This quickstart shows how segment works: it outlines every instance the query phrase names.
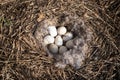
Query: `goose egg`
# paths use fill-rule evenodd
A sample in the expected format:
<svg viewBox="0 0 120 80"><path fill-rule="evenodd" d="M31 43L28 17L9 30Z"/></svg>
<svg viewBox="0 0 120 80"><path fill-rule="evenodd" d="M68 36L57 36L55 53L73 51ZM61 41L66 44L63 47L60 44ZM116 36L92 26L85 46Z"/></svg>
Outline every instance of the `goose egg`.
<svg viewBox="0 0 120 80"><path fill-rule="evenodd" d="M55 26L49 26L48 29L49 34L54 37L57 35L57 30Z"/></svg>
<svg viewBox="0 0 120 80"><path fill-rule="evenodd" d="M67 31L68 30L64 27L59 27L58 30L58 34L60 35L64 35Z"/></svg>
<svg viewBox="0 0 120 80"><path fill-rule="evenodd" d="M59 49L59 53L61 54L67 51L67 47L63 46L62 45Z"/></svg>
<svg viewBox="0 0 120 80"><path fill-rule="evenodd" d="M73 48L74 45L73 40L70 40L66 42L66 47L69 48Z"/></svg>
<svg viewBox="0 0 120 80"><path fill-rule="evenodd" d="M57 53L58 51L58 46L54 44L50 44L49 47L49 51L52 53Z"/></svg>
<svg viewBox="0 0 120 80"><path fill-rule="evenodd" d="M56 36L55 40L55 44L59 46L63 45L63 41L62 37L58 35L59 36Z"/></svg>
<svg viewBox="0 0 120 80"><path fill-rule="evenodd" d="M73 38L73 34L71 32L67 32L63 37L63 40L66 41L67 41Z"/></svg>
<svg viewBox="0 0 120 80"><path fill-rule="evenodd" d="M44 37L44 41L45 45L52 43L54 43L54 37L53 37L49 35L48 35Z"/></svg>

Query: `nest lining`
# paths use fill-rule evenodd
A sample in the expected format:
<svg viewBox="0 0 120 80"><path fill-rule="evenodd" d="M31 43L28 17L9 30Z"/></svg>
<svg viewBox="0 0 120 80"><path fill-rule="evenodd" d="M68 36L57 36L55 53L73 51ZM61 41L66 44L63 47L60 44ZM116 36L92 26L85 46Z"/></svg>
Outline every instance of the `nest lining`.
<svg viewBox="0 0 120 80"><path fill-rule="evenodd" d="M87 56L89 51L89 46L88 46L90 41L91 41L92 36L92 32L91 32L89 27L85 25L83 20L81 19L77 20L77 18L75 23L72 23L72 25L73 26L68 26L68 24L71 24L71 23L65 21L65 24L61 26L65 26L68 30L68 31L73 33L74 35L73 41L74 43L73 48L68 50L69 51L62 53L64 54L56 54L56 55L51 53L48 49L46 45L42 42L44 42L43 40L44 36L46 36L48 34L47 27L53 25L57 26L57 27L62 25L57 25L58 21L57 19L48 19L43 21L42 21L40 25L36 30L36 36L35 36L39 43L40 44L42 44L42 48L43 46L45 50L49 57L54 58L55 60L55 66L61 68L65 68L68 63L70 65L77 69L81 67L80 66L84 63L83 62ZM73 18L72 16L73 20L75 20L74 16Z"/></svg>

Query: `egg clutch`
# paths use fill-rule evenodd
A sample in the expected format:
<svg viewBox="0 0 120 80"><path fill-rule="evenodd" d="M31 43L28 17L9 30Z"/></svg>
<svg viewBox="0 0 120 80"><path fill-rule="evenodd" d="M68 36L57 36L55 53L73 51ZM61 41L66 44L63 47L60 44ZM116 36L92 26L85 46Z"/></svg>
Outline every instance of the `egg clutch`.
<svg viewBox="0 0 120 80"><path fill-rule="evenodd" d="M73 36L72 32L68 32L66 28L66 27L63 26L61 27L56 28L56 26L48 26L47 31L48 29L48 33L44 38L44 43L48 48L49 51L54 54L59 53L61 54L67 51L72 48L74 44L73 43L73 39L72 41L73 37Z"/></svg>

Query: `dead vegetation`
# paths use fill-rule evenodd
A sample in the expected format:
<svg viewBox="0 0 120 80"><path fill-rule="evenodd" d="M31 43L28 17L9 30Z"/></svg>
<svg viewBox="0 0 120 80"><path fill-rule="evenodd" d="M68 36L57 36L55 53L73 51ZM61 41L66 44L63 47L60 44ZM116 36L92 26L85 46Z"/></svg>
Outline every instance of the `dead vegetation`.
<svg viewBox="0 0 120 80"><path fill-rule="evenodd" d="M3 80L44 80L42 79L49 80L102 80L119 80L120 78L120 39L120 1L118 0L106 0L108 1L102 0L49 0L16 0L2 4L1 2L0 7L0 79ZM40 26L40 22L45 19L54 18L58 19L58 23L60 24L64 24L64 18L69 15L74 16L76 16L85 21L85 24L91 28L94 34L94 40L90 43L91 51L85 61L81 68L77 70L68 65L65 69L60 69L56 68L53 64L55 60L48 58L43 48L38 43L34 36L36 34L34 34L38 26Z"/></svg>

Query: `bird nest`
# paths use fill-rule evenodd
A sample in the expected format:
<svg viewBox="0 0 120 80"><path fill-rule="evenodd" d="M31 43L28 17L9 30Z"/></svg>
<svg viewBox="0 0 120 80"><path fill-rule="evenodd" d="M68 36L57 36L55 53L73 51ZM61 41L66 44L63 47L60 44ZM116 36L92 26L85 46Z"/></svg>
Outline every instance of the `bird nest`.
<svg viewBox="0 0 120 80"><path fill-rule="evenodd" d="M35 34L35 36L40 46L40 43L44 48L46 52L50 57L54 58L56 63L55 65L59 67L60 68L65 68L66 64L69 64L75 67L76 68L80 68L80 67L83 62L84 59L85 61L85 56L86 58L90 49L88 46L90 46L90 43L92 39L92 31L91 31L89 26L86 26L83 20L77 18L77 16L75 17L74 15L73 17L69 15L67 17L63 17L65 18L63 22L63 23L60 24L56 22L62 22L57 19L50 19L44 20L41 22L39 23L41 23L37 28ZM70 39L71 42L67 43L70 45L72 45L72 48L61 54L60 53L52 54L44 43L44 38L48 33L48 29L47 29L49 26L50 25L60 26L61 24L67 28L68 32L72 32L74 35L73 34L73 38L71 41ZM72 41L73 39L73 42L72 44ZM63 44L65 44L64 42ZM58 24L60 25L57 25Z"/></svg>
<svg viewBox="0 0 120 80"><path fill-rule="evenodd" d="M12 0L8 2L5 1L0 2L0 60L0 79L7 80L11 79L14 80L34 80L32 79L39 80L43 79L60 80L80 80L78 79L85 80L119 80L120 78L120 50L120 45L119 47L120 41L119 42L120 35L120 26L119 28L120 22L120 9L119 7L120 1L117 0L113 1L98 1L76 0L72 1L64 0L34 0L36 1L30 0ZM54 56L47 50L43 43L44 36L48 33L46 27L50 25L61 26L65 26L69 32L72 32L74 36L74 43L73 48L69 50L61 55Z"/></svg>

